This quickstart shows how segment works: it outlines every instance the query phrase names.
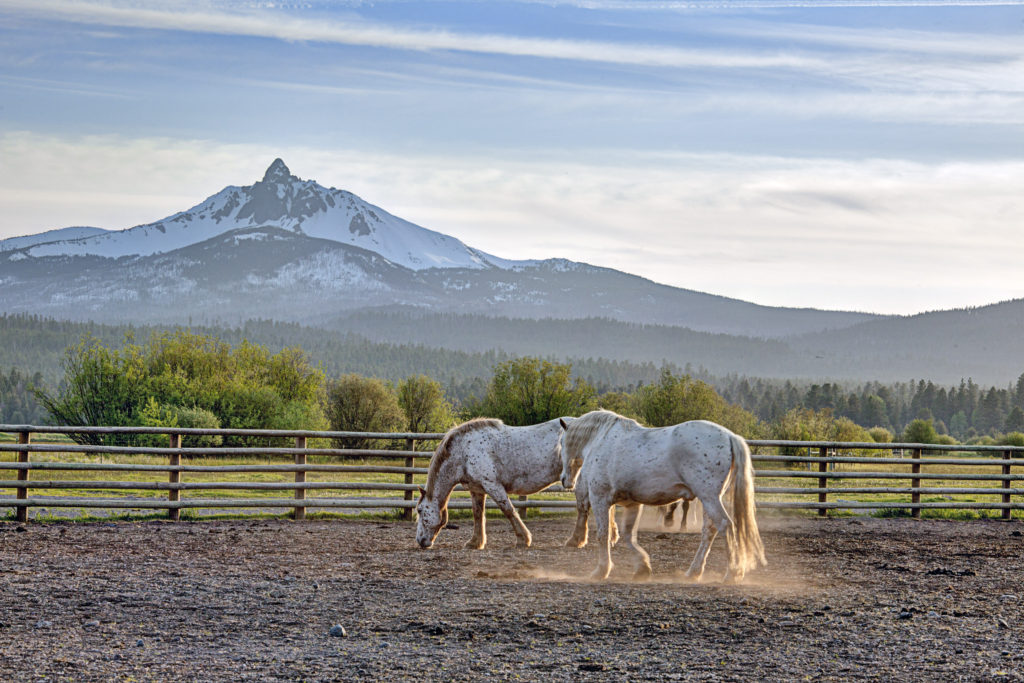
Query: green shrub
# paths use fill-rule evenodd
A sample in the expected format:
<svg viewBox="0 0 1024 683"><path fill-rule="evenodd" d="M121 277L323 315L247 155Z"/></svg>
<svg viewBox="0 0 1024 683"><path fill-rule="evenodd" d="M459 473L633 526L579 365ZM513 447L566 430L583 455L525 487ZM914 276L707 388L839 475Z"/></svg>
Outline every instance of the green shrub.
<svg viewBox="0 0 1024 683"><path fill-rule="evenodd" d="M404 427L405 417L392 387L380 379L363 377L353 372L331 381L327 384L325 411L330 431L377 432L399 431ZM361 449L382 447L384 443L378 440L353 438L335 441L335 447Z"/></svg>
<svg viewBox="0 0 1024 683"><path fill-rule="evenodd" d="M1006 445L1024 447L1024 433L1017 431L1016 431L1005 434L998 442L1002 445Z"/></svg>
<svg viewBox="0 0 1024 683"><path fill-rule="evenodd" d="M915 419L905 429L901 438L904 443L911 443L932 444L939 443L939 435L936 430L932 421L923 419Z"/></svg>
<svg viewBox="0 0 1024 683"><path fill-rule="evenodd" d="M876 426L868 430L868 434L875 443L892 443L894 439L894 434L889 430L883 427Z"/></svg>
<svg viewBox="0 0 1024 683"><path fill-rule="evenodd" d="M67 350L64 363L65 379L58 393L37 392L54 425L82 425L231 428L236 429L323 429L326 425L322 406L323 374L310 366L305 354L294 348L271 354L266 348L243 342L235 349L215 338L179 331L153 334L145 346L134 345L129 337L121 350L111 350L90 336ZM131 443L150 446L166 445L164 438L156 436L105 437L84 435L73 437L85 443ZM187 441L195 445L215 445L217 437L192 437ZM225 438L227 444L253 443L253 439Z"/></svg>
<svg viewBox="0 0 1024 683"><path fill-rule="evenodd" d="M510 425L532 425L563 416L578 416L596 407L595 390L590 384L579 378L571 379L571 365L554 363L537 358L522 357L496 365L485 396L482 400L467 403L463 411L463 417L491 417L500 419Z"/></svg>
<svg viewBox="0 0 1024 683"><path fill-rule="evenodd" d="M715 422L747 438L754 438L760 435L760 423L754 415L738 406L730 404L709 385L686 375L676 376L666 369L662 373L658 383L642 386L634 393L632 401L633 412L648 426L657 427L672 425L691 420L703 419Z"/></svg>

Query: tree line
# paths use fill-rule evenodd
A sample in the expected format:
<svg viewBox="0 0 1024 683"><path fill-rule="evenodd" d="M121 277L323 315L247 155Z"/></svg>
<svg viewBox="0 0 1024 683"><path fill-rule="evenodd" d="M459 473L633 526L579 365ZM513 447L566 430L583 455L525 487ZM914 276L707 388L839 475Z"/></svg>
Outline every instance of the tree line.
<svg viewBox="0 0 1024 683"><path fill-rule="evenodd" d="M882 427L899 435L917 420L931 423L938 435L948 435L960 442L978 441L987 437L998 440L1004 434L1024 431L1024 373L1004 388L993 387L983 388L970 379L962 380L958 386L943 387L924 380L887 384L872 382L848 388L836 383L812 384L802 387L788 381L783 382L734 376L712 381L727 399L751 411L762 421L773 423L795 408L829 412L836 417L846 418L865 427Z"/></svg>
<svg viewBox="0 0 1024 683"><path fill-rule="evenodd" d="M419 373L394 382L353 373L328 378L301 348L291 347L275 352L247 341L233 347L218 338L182 331L154 333L142 344L129 339L116 350L88 336L66 351L63 363L64 378L58 390L34 389L50 423L66 425L120 425L244 429L291 429L366 432L443 432L461 420L479 416L496 417L511 425L533 424L561 416L578 415L600 406L634 418L648 426L664 426L695 419L709 419L749 438L768 437L793 440L892 441L896 435L886 426L863 427L847 416L835 414L831 405L793 407L770 422L728 399L703 380L663 368L657 381L626 391L599 392L590 382L573 374L571 365L528 356L495 363L481 394L464 401L452 401L438 380ZM161 445L157 435L83 435L77 438L86 443ZM929 418L912 421L901 435L903 440L939 443L942 439ZM186 437L185 445L254 444L253 438L210 436ZM343 440L350 447L364 448L380 444L369 438ZM833 392L812 386L810 397L828 396ZM25 387L23 377L11 375ZM740 380L740 388L751 384Z"/></svg>
<svg viewBox="0 0 1024 683"><path fill-rule="evenodd" d="M68 349L82 351L83 338L92 352L130 377L140 360L127 357L153 345L153 339L204 339L203 344L226 347L228 355L239 354L244 372L253 373L254 356L301 358L310 373L319 374L323 392L346 375L373 377L393 392L414 376L435 382L455 419L498 409L489 396L495 382L512 386L517 379L511 373L527 360L550 373L543 382L576 384L590 397L580 405L609 407L652 424L659 419L635 406L639 398L659 386L663 392L682 391L665 378L675 378L684 387L707 386L727 404L751 416L739 431L750 437L802 432L821 432L824 421L834 433L853 433L850 425L899 438L918 420L930 424L936 435L964 442L1000 441L1006 434L1024 431L1024 374L1005 388L980 386L970 379L948 388L923 380L885 384L802 383L731 375L719 378L699 367L595 359L515 358L501 352L471 353L402 345L379 344L350 335L335 335L289 323L255 320L239 328L188 331L68 323L29 316L0 316L0 344L0 358L18 356L25 360L55 355L58 345L77 333L79 340L59 351L64 357L49 374L30 366L0 367L0 419L6 423L40 423L55 419L51 404L42 403L40 396L54 397L69 386ZM237 412L223 411L218 426L258 425L265 428L280 423L274 399L264 392L262 406L244 405L236 385L234 398L220 400ZM166 379L155 379L148 388L157 404L131 408L132 419L162 424L170 420L210 425L214 422L204 413L168 415L159 405ZM226 365L220 377L205 383L227 391ZM210 412L211 397L201 393L194 405ZM323 419L328 420L325 400L317 399ZM135 345L136 336L148 335L150 342ZM309 342L313 350L292 342L297 338ZM536 415L535 408L525 409L523 415ZM301 408L293 403L285 412ZM512 415L510 423L524 418ZM686 401L695 400L683 391Z"/></svg>

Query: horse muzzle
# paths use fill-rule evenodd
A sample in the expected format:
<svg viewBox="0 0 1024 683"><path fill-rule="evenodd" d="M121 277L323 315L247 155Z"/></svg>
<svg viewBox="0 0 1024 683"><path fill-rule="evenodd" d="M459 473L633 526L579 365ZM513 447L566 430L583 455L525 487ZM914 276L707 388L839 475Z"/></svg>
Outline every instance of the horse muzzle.
<svg viewBox="0 0 1024 683"><path fill-rule="evenodd" d="M428 539L418 539L417 541L421 549L429 549L432 545L432 541Z"/></svg>

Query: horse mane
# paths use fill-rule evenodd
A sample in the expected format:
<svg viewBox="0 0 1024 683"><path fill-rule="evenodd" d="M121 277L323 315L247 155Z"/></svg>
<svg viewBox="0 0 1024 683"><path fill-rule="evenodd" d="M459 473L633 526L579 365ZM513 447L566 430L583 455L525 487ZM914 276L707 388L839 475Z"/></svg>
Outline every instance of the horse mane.
<svg viewBox="0 0 1024 683"><path fill-rule="evenodd" d="M632 426L641 427L640 423L612 411L602 409L589 412L573 421L568 427L565 437L565 444L570 456L574 459L579 458L581 449L593 438L598 434L619 421Z"/></svg>
<svg viewBox="0 0 1024 683"><path fill-rule="evenodd" d="M475 418L454 427L447 432L435 450L429 466L426 484L426 496L430 499L433 495L435 482L440 468L448 459L451 454L451 446L453 441L462 435L484 429L501 427L505 424L499 419L493 418Z"/></svg>

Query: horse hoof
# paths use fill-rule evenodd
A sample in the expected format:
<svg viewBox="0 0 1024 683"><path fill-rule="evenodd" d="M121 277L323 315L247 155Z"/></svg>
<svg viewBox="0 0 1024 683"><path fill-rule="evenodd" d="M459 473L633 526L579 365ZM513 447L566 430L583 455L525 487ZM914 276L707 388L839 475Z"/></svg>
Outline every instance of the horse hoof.
<svg viewBox="0 0 1024 683"><path fill-rule="evenodd" d="M470 540L464 546L464 548L474 550L482 550L485 546L485 542L481 542Z"/></svg>
<svg viewBox="0 0 1024 683"><path fill-rule="evenodd" d="M532 538L529 537L525 538L518 538L516 545L517 548L525 549L530 547L532 543Z"/></svg>
<svg viewBox="0 0 1024 683"><path fill-rule="evenodd" d="M740 573L729 573L727 572L723 579L723 584L739 584L743 582L744 578L744 574Z"/></svg>
<svg viewBox="0 0 1024 683"><path fill-rule="evenodd" d="M651 578L652 574L652 569L648 566L642 566L636 570L632 578L636 581L645 581Z"/></svg>
<svg viewBox="0 0 1024 683"><path fill-rule="evenodd" d="M603 568L599 566L589 576L590 580L598 581L602 581L607 579L611 572L612 566L605 567Z"/></svg>

